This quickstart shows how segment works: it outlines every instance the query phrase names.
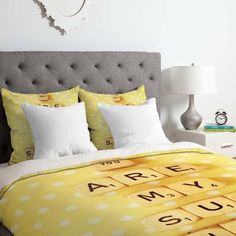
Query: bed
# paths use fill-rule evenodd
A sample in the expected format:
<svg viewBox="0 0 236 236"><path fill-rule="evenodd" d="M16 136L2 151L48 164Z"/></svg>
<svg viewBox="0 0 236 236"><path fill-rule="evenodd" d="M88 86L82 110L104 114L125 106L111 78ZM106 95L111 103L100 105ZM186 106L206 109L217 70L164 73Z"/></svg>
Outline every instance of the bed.
<svg viewBox="0 0 236 236"><path fill-rule="evenodd" d="M56 233L49 230L50 225L46 228L50 231L41 231L43 224L39 222L33 225L36 235L81 235L85 236L106 235L184 235L190 232L192 236L199 235L200 230L203 235L236 235L236 199L235 195L236 189L235 182L236 161L212 153L208 150L193 144L168 144L157 147L148 153L143 151L148 149L131 150L123 152L127 158L116 159L122 155L122 151L115 152L112 158L107 161L105 156L103 162L88 162L81 170L86 178L77 183L72 184L76 190L75 194L78 199L82 196L83 214L79 216L81 221L85 219L89 226L81 223L81 228L85 227L82 232L73 231L75 224L70 226L71 220L66 219L60 220L61 231ZM112 94L123 93L144 85L148 98L155 97L157 101L157 108L160 113L161 73L161 58L159 53L133 52L0 52L0 87L23 93L43 93L63 90L78 85L87 90L99 93ZM2 103L0 101L0 163L8 163L12 150L10 139L10 133ZM55 171L42 172L39 177L49 174L59 178L55 186L60 188L63 184L60 180L61 173L73 182L73 174L79 166L70 165L66 170L59 162L54 167ZM106 188L111 187L112 191L101 192L92 196L84 192L84 183L88 184L88 179L92 172L95 175L89 183L90 188L94 191L102 186ZM11 228L11 232L4 226L0 224L0 236L11 236L13 231L18 236L17 228ZM65 209L69 212L76 210L75 205L70 205ZM11 184L3 192L11 195ZM165 201L155 202L157 197L169 199ZM207 208L208 214L195 209L200 206L202 211ZM91 211L93 207L100 212L101 216ZM40 213L45 213L48 209L40 207ZM123 207L127 202L127 210L123 215ZM25 236L31 235L33 231L25 231ZM51 181L43 179L41 183L47 184ZM101 202L102 195L109 203ZM39 174L37 165L31 166ZM93 231L98 225L102 223L98 231ZM22 180L21 186L24 190L26 185ZM65 233L66 227L70 228L70 233ZM139 183L138 185L128 182L132 180ZM49 194L46 198L50 199L55 196ZM136 172L128 173L131 169L135 168ZM34 189L35 183L28 183ZM127 191L127 185L131 190L132 194ZM129 177L129 181L124 180L124 176ZM17 166L8 171L17 170ZM108 205L115 209L109 210ZM62 196L65 201L68 196ZM22 202L28 199L24 196ZM102 182L90 183L97 180ZM23 212L18 212L18 217ZM167 185L173 190L167 189ZM159 194L155 188L159 188ZM194 186L194 191L190 188ZM156 221L159 221L156 227ZM117 216L120 220L118 223Z"/></svg>
<svg viewBox="0 0 236 236"><path fill-rule="evenodd" d="M25 93L44 93L52 91L58 91L70 88L79 84L81 87L91 91L102 93L123 93L134 89L141 85L145 85L148 97L156 97L160 102L160 87L161 71L160 62L161 58L159 53L129 52L0 52L0 87L9 89L13 91ZM10 131L7 123L2 101L0 101L0 114L1 118L0 129L0 163L8 163L12 149L10 139ZM10 235L1 225L0 230L0 235ZM159 104L157 109L161 110Z"/></svg>

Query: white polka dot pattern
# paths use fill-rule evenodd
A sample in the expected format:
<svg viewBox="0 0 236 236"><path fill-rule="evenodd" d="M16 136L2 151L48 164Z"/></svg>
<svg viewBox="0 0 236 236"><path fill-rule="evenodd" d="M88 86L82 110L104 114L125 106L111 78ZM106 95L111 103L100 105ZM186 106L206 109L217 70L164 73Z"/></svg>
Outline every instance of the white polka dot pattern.
<svg viewBox="0 0 236 236"><path fill-rule="evenodd" d="M206 233L214 235L224 235L225 231L230 233L226 236L232 236L230 232L236 234L235 228L236 216L236 173L231 160L215 156L213 163L204 161L215 154L210 154L202 150L191 150L178 150L147 154L137 155L128 160L123 159L109 160L84 166L69 166L73 169L62 169L35 176L28 176L14 183L11 188L7 190L0 201L0 216L9 223L9 228L15 235L24 236L26 232L35 236L48 235L53 236L78 234L84 236L108 235L113 236L140 235L185 235L196 236L201 229ZM161 173L161 178L152 180ZM138 183L139 178L147 181Z"/></svg>
<svg viewBox="0 0 236 236"><path fill-rule="evenodd" d="M87 117L92 141L94 143L98 150L109 149L113 149L113 141L112 136L106 122L101 114L98 109L97 103L101 103L119 105L138 105L142 104L146 101L146 97L145 90L144 86L141 87L128 93L112 95L108 94L100 94L94 93L81 89L79 91L79 97L81 101L85 102L86 109L87 113Z"/></svg>
<svg viewBox="0 0 236 236"><path fill-rule="evenodd" d="M4 88L2 91L3 104L6 111L7 119L9 125L11 129L11 140L12 146L14 150L11 156L10 164L14 164L22 161L32 159L34 154L34 145L31 131L27 120L21 108L22 103L26 103L36 105L46 106L50 107L67 106L74 104L78 102L78 97L79 85L77 87L64 91L54 93L42 94L26 94L14 93ZM17 119L14 118L17 117Z"/></svg>

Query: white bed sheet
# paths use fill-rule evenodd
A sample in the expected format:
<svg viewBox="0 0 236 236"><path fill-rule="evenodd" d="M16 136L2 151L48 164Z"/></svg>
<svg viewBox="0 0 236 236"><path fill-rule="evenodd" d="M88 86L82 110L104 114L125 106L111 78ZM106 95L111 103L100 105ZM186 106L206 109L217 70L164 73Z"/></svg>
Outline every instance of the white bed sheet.
<svg viewBox="0 0 236 236"><path fill-rule="evenodd" d="M2 163L4 164L0 164L0 168L4 168L9 166L8 163Z"/></svg>
<svg viewBox="0 0 236 236"><path fill-rule="evenodd" d="M75 155L71 156L49 159L38 159L25 161L11 166L5 167L0 169L0 189L14 181L26 175L40 173L40 172L49 170L83 164L84 165L93 162L97 162L108 159L110 160L119 158L121 159L134 154L158 151L173 150L177 149L190 148L197 148L208 149L200 145L194 143L186 142L177 142L179 143L156 144L151 146L149 145L137 145L129 147L123 149L103 150L94 152Z"/></svg>

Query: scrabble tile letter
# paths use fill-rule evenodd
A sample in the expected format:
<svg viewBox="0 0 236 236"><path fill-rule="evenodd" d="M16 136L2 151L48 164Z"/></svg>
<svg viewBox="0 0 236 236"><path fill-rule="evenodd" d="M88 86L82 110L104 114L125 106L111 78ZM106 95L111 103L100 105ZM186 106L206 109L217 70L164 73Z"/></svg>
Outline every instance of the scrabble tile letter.
<svg viewBox="0 0 236 236"><path fill-rule="evenodd" d="M191 173L198 172L204 169L205 168L201 166L186 164L182 164L182 163L180 164L173 165L159 166L153 168L153 169L161 173L165 174L169 176L176 176L183 175Z"/></svg>
<svg viewBox="0 0 236 236"><path fill-rule="evenodd" d="M92 180L76 185L77 191L79 193L82 195L89 196L91 196L107 192L122 188L124 185L108 177L104 178L102 178L94 180Z"/></svg>
<svg viewBox="0 0 236 236"><path fill-rule="evenodd" d="M196 215L205 218L203 217L208 217L217 216L226 213L231 212L236 210L236 202L233 201L223 197L218 197L216 198L208 199L197 202L187 205L183 207L182 208Z"/></svg>
<svg viewBox="0 0 236 236"><path fill-rule="evenodd" d="M196 179L192 179L175 183L167 185L167 187L171 188L184 194L189 195L195 194L206 191L211 191L224 186L224 183L223 183L213 180L206 178L200 178Z"/></svg>
<svg viewBox="0 0 236 236"><path fill-rule="evenodd" d="M165 212L160 213L156 215L151 216L146 218L141 221L144 225L149 226L154 228L158 231L166 231L178 228L179 227L190 224L196 222L199 218L196 216L181 209L175 209L177 210L173 210Z"/></svg>
<svg viewBox="0 0 236 236"><path fill-rule="evenodd" d="M150 169L138 169L134 170L130 170L125 172L122 172L116 175L112 176L112 178L118 181L127 185L133 185L151 181L154 180L160 179L165 177L166 176L162 174L157 172Z"/></svg>
<svg viewBox="0 0 236 236"><path fill-rule="evenodd" d="M144 206L148 206L158 204L175 199L179 198L183 196L183 194L177 192L171 189L169 189L165 187L158 187L156 188L149 189L139 192L138 192L129 196L132 200Z"/></svg>

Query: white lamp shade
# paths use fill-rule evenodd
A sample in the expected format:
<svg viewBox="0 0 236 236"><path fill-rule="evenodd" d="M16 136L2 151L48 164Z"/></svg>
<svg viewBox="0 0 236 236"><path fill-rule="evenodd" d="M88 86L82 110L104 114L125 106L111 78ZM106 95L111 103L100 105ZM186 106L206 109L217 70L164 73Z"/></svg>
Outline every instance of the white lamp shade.
<svg viewBox="0 0 236 236"><path fill-rule="evenodd" d="M217 90L216 85L215 71L213 66L176 66L171 68L171 92L179 94L207 94L216 93Z"/></svg>

